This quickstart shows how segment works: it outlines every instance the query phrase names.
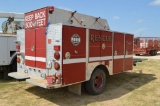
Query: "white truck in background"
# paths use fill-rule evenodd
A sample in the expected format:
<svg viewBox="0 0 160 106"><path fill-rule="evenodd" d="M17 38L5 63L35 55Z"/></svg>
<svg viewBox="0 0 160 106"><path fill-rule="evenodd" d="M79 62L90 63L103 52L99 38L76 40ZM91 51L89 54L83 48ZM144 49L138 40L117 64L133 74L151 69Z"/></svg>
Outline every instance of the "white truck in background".
<svg viewBox="0 0 160 106"><path fill-rule="evenodd" d="M17 30L23 29L23 25L24 25L23 21L20 20L24 18L24 14L20 13L8 13L0 12L0 18L7 18L7 20L3 22L1 28L2 26L2 31L0 33L0 75L1 73L4 77L4 79L8 79L9 78L8 75L9 72L17 71L17 60L16 49L16 45L15 41L17 40L17 34L18 34ZM17 20L14 19L19 19Z"/></svg>

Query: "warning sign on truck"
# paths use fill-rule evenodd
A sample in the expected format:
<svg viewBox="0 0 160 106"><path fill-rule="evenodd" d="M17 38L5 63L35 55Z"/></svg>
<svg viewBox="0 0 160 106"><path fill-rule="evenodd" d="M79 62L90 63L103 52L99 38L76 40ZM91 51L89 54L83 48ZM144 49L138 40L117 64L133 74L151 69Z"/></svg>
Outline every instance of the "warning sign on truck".
<svg viewBox="0 0 160 106"><path fill-rule="evenodd" d="M25 13L25 29L34 28L46 26L48 24L46 23L48 18L47 12L48 13L46 8L42 8L44 9L40 9L36 11L27 13L26 15Z"/></svg>

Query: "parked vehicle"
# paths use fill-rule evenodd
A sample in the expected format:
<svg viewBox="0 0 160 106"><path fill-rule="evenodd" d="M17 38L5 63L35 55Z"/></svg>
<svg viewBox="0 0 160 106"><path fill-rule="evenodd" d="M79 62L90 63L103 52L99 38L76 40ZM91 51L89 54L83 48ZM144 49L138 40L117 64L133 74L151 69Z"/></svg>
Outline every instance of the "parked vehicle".
<svg viewBox="0 0 160 106"><path fill-rule="evenodd" d="M157 55L157 52L160 51L160 37L136 37L138 38L134 38L134 54L138 56L138 55L143 54L151 54L149 55L153 56Z"/></svg>
<svg viewBox="0 0 160 106"><path fill-rule="evenodd" d="M8 73L10 72L17 71L17 63L16 46L15 41L17 40L16 36L17 34L17 30L19 29L23 29L23 22L21 21L16 20L16 21L13 19L22 19L24 18L24 14L16 13L2 13L1 11L0 16L0 18L7 18L8 20L3 22L2 25L2 32L0 34L0 51L1 49L0 54L0 73L2 73L3 74L5 79L8 79Z"/></svg>
<svg viewBox="0 0 160 106"><path fill-rule="evenodd" d="M129 70L132 70L133 64L133 34L130 34L121 32L111 31L107 22L107 20L86 15L75 12L68 11L56 8L49 6L51 7L46 7L26 13L25 16L25 36L18 36L17 44L18 52L17 60L18 68L18 72L9 73L9 77L10 76L19 80L24 79L28 82L35 85L48 89L57 88L68 86L69 90L70 91L81 95L81 84L84 82L87 92L91 94L95 95L99 94L103 92L107 84L106 79L108 76ZM25 40L21 40L20 37L24 37ZM21 43L25 41L25 44Z"/></svg>

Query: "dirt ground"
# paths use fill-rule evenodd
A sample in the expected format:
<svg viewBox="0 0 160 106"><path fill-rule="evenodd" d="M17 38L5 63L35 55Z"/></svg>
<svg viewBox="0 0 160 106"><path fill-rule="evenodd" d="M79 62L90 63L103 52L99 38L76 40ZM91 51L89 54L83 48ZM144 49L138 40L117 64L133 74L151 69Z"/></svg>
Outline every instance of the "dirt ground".
<svg viewBox="0 0 160 106"><path fill-rule="evenodd" d="M15 80L6 81L1 78L0 81L0 106L160 106L160 69L159 60L155 60L149 59L142 62L138 62L136 68L135 66L133 71L131 71L122 73L111 76L110 77L107 82L107 86L105 90L102 94L95 96L90 95L84 92L83 92L81 96L79 96L69 92L67 88L48 90L35 86L34 86L23 81L19 82Z"/></svg>

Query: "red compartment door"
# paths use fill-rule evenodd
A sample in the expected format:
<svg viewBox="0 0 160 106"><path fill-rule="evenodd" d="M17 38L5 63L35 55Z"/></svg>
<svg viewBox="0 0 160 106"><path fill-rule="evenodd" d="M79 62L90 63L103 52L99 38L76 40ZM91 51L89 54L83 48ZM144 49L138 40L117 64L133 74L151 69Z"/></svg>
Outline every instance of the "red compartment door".
<svg viewBox="0 0 160 106"><path fill-rule="evenodd" d="M111 60L112 58L112 40L113 36L112 38L112 32L106 31L102 31L101 34L103 37L100 39L102 39L101 44L101 57L102 59L100 60Z"/></svg>
<svg viewBox="0 0 160 106"><path fill-rule="evenodd" d="M25 64L28 66L35 67L36 66L35 61L35 57L36 49L35 51L36 46L35 41L36 35L35 37L36 33L35 35L36 32L35 29L27 29L29 30L25 30Z"/></svg>
<svg viewBox="0 0 160 106"><path fill-rule="evenodd" d="M42 28L37 28L36 31L36 67L39 68L45 69L46 67L46 33L45 35L46 31L46 28L44 27L40 27Z"/></svg>
<svg viewBox="0 0 160 106"><path fill-rule="evenodd" d="M44 27L40 28L34 29L29 29L25 31L25 38L26 36L25 43L25 53L26 51L25 56L25 64L28 66L34 67L41 68L45 69L46 67L46 34L45 36L46 28Z"/></svg>
<svg viewBox="0 0 160 106"><path fill-rule="evenodd" d="M99 41L99 38L101 34L101 31L97 30L90 29L89 32L90 37L89 41L90 39L89 43L90 41L89 46L89 62L94 62L98 61L98 63L101 59L101 41Z"/></svg>
<svg viewBox="0 0 160 106"><path fill-rule="evenodd" d="M73 27L69 26L63 26L62 36L62 40L63 54L62 52L63 58L63 70L62 74L63 84L66 85L79 82L85 81L86 71L86 29L82 28ZM69 58L67 58L66 54L70 54Z"/></svg>
<svg viewBox="0 0 160 106"><path fill-rule="evenodd" d="M124 50L125 46L124 41L124 34L122 33L115 32L114 35L114 48L113 50L114 54L113 67L113 71L114 75L115 73L119 73L124 71Z"/></svg>
<svg viewBox="0 0 160 106"><path fill-rule="evenodd" d="M133 38L134 40L133 35L130 34L126 34L125 37L125 64L124 68L125 66L125 71L130 70L132 70L133 66L133 56L132 58L133 54Z"/></svg>

